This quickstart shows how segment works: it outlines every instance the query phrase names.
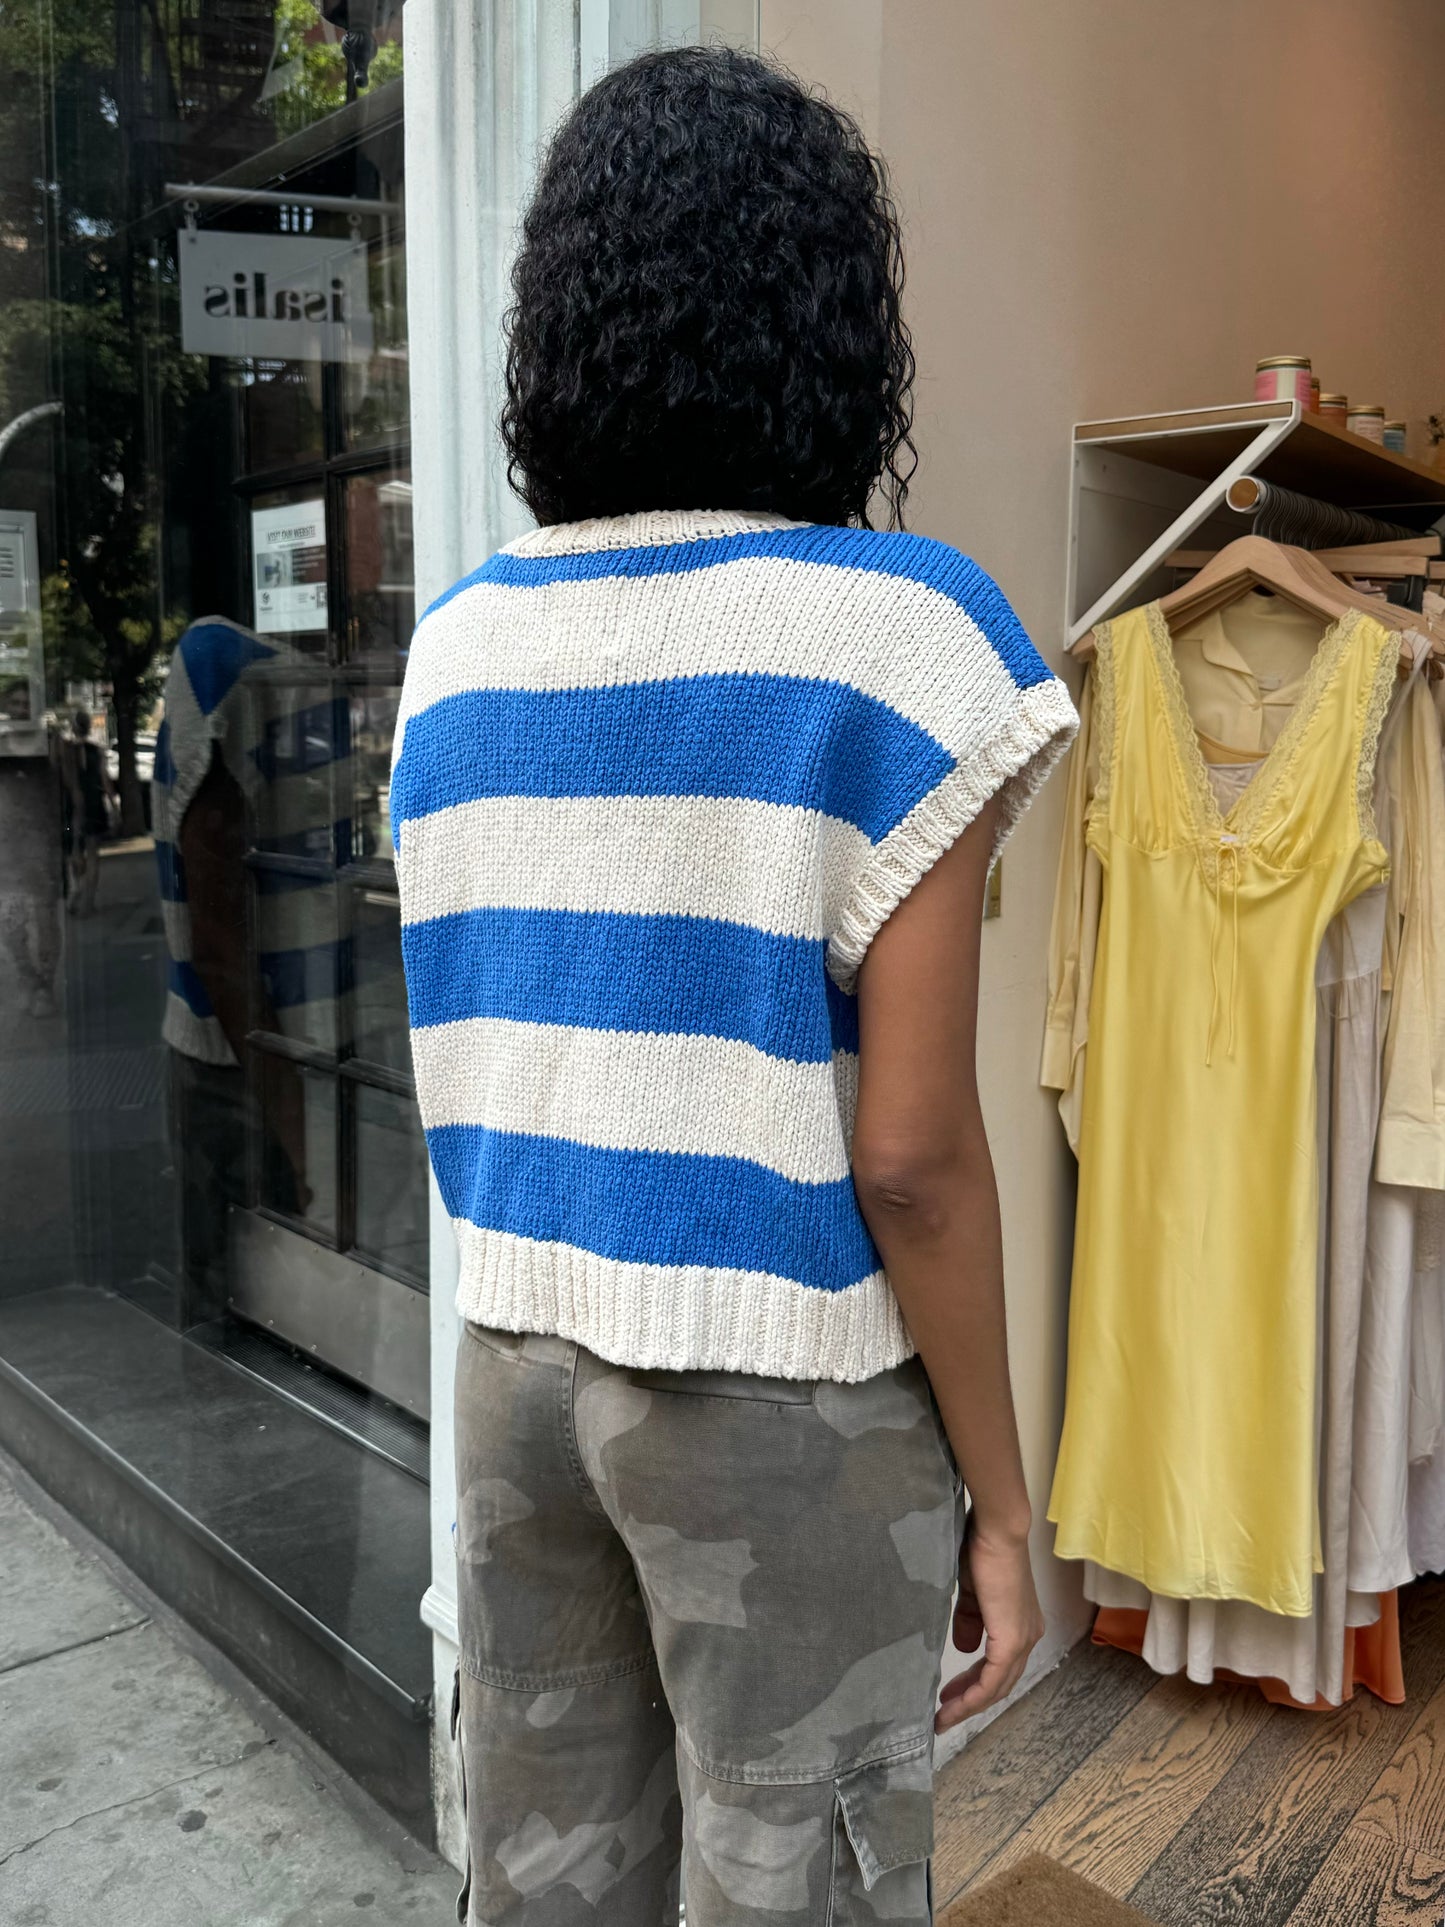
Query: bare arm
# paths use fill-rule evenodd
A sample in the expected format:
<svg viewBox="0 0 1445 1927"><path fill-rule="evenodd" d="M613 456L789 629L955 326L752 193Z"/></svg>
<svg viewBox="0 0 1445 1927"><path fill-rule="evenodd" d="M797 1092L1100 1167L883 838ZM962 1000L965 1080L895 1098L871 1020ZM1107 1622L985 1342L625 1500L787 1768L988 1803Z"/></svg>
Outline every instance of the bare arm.
<svg viewBox="0 0 1445 1927"><path fill-rule="evenodd" d="M193 969L201 980L238 1063L246 1062L246 1036L250 1020L245 941L247 903L246 896L244 802L239 786L214 750L209 768L185 812L178 839L191 921Z"/></svg>
<svg viewBox="0 0 1445 1927"><path fill-rule="evenodd" d="M945 1689L940 1731L977 1712L1011 1691L1043 1629L1026 1550L1032 1516L1022 1466L1008 1370L999 1205L976 1083L976 1021L983 896L996 827L996 806L991 804L904 900L874 938L859 977L860 1077L852 1162L858 1200L937 1398L973 1507L961 1565L954 1638L964 1652L985 1641L985 1657Z"/></svg>

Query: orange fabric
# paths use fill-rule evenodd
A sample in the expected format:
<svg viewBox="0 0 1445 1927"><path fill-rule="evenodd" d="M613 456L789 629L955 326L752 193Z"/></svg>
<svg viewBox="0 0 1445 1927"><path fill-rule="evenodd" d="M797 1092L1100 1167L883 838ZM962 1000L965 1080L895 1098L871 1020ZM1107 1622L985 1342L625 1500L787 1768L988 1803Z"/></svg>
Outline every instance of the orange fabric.
<svg viewBox="0 0 1445 1927"><path fill-rule="evenodd" d="M1362 1686L1388 1704L1403 1704L1405 1696L1399 1629L1398 1592L1381 1594L1381 1617L1374 1625L1346 1630L1344 1670L1345 1698L1352 1698L1355 1686ZM1147 1609L1099 1608L1092 1641L1142 1656L1148 1620ZM1280 1680L1267 1678L1244 1683L1254 1683L1271 1703L1305 1710L1332 1711L1331 1703L1322 1697L1311 1703L1297 1701ZM1240 1676L1221 1668L1215 1677L1236 1682Z"/></svg>

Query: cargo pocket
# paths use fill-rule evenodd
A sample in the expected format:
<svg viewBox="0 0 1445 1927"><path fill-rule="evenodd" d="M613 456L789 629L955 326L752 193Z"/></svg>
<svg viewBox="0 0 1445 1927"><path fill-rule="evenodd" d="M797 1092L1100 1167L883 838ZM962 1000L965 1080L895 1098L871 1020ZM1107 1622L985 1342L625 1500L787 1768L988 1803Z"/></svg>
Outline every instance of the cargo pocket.
<svg viewBox="0 0 1445 1927"><path fill-rule="evenodd" d="M871 1927L886 1920L890 1927L930 1927L929 1860L933 1846L934 1813L931 1750L926 1741L920 1751L903 1759L869 1764L839 1777L834 1783L836 1800L833 1867L828 1927Z"/></svg>

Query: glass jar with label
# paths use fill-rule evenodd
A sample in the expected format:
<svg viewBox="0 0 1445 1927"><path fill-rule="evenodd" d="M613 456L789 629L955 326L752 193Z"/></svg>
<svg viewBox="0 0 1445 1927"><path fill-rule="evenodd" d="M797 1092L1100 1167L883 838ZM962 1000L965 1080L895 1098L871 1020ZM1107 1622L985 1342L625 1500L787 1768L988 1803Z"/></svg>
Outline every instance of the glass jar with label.
<svg viewBox="0 0 1445 1927"><path fill-rule="evenodd" d="M1349 408L1347 395L1340 393L1322 393L1319 399L1317 412L1325 419L1340 427L1346 427Z"/></svg>
<svg viewBox="0 0 1445 1927"><path fill-rule="evenodd" d="M1405 420L1383 422L1383 445L1393 452L1404 454L1406 450L1406 440L1407 430Z"/></svg>
<svg viewBox="0 0 1445 1927"><path fill-rule="evenodd" d="M1346 425L1352 433L1382 445L1384 440L1384 405L1365 405L1355 404L1349 409Z"/></svg>
<svg viewBox="0 0 1445 1927"><path fill-rule="evenodd" d="M1310 407L1312 395L1312 375L1310 358L1298 356L1277 356L1261 359L1256 365L1254 399L1259 402L1298 401L1306 410Z"/></svg>

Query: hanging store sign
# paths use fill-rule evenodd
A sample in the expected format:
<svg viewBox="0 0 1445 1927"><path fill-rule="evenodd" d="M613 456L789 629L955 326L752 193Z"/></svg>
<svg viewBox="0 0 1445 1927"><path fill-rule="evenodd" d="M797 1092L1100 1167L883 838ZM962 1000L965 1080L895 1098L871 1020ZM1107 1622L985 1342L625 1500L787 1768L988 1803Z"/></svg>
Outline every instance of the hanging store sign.
<svg viewBox="0 0 1445 1927"><path fill-rule="evenodd" d="M327 629L327 566L324 499L314 500L256 509L251 513L255 615L254 627L258 633L294 633Z"/></svg>
<svg viewBox="0 0 1445 1927"><path fill-rule="evenodd" d="M178 235L183 350L190 353L230 357L333 361L366 360L374 352L365 244L316 236L285 236L186 228Z"/></svg>

